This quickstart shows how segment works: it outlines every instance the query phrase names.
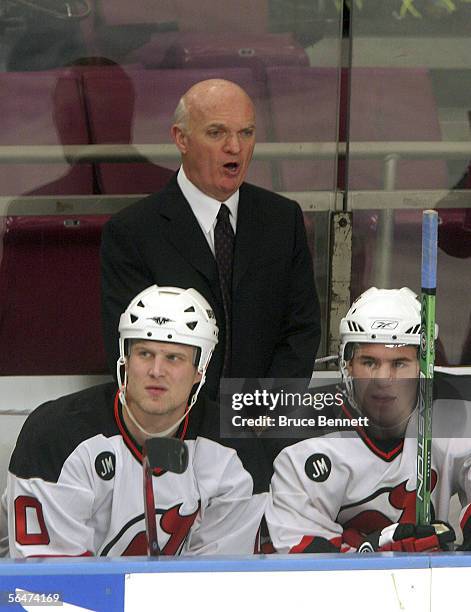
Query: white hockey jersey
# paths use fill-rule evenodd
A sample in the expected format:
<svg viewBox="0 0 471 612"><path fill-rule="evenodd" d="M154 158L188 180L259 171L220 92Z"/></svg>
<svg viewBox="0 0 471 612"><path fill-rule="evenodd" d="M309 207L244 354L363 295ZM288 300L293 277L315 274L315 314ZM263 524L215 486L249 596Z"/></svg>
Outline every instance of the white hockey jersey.
<svg viewBox="0 0 471 612"><path fill-rule="evenodd" d="M114 384L106 384L43 405L32 413L22 429L10 463L7 490L10 553L11 557L100 555L107 556L147 554L144 511L142 458L141 449L134 441L126 428ZM182 475L165 472L153 476L159 546L163 555L193 554L252 553L266 500L266 493L254 494L254 480L249 470L259 468L263 461L258 452L257 440L247 440L240 454L217 438L217 407L201 398L181 426L178 435L185 439L189 453L189 466Z"/></svg>
<svg viewBox="0 0 471 612"><path fill-rule="evenodd" d="M355 551L364 537L394 523L416 523L416 496L417 426L415 412L410 418L404 439L389 441L389 449L372 440L364 430L336 432L296 443L284 449L276 459L266 515L267 523L274 549L281 553L312 552ZM432 515L437 520L448 521L451 495L458 493L463 506L471 501L471 434L470 437L434 437L432 444ZM436 402L434 413L434 430L439 435L449 435L453 429L457 436L466 435L470 425L464 402Z"/></svg>

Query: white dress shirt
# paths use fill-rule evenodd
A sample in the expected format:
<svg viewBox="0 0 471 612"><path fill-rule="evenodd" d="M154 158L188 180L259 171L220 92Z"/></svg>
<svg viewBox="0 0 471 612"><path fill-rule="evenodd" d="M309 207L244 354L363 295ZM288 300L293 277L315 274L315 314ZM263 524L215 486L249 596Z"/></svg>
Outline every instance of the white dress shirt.
<svg viewBox="0 0 471 612"><path fill-rule="evenodd" d="M217 220L217 216L220 208L221 202L205 194L192 183L187 177L182 167L180 167L177 177L177 181L179 186L190 206L197 220L213 254L215 253L214 238L214 230ZM230 221L235 234L236 229L239 195L239 190L238 190L223 202L230 210Z"/></svg>

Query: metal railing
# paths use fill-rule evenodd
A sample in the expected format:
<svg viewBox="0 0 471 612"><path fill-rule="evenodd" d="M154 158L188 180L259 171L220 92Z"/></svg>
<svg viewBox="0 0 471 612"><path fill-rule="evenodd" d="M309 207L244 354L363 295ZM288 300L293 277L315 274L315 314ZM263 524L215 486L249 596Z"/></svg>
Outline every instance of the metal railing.
<svg viewBox="0 0 471 612"><path fill-rule="evenodd" d="M74 163L100 161L113 162L139 162L144 155L149 161L174 161L179 159L179 153L174 144L97 144L93 145L0 145L0 163L55 163L66 159ZM471 159L471 142L453 141L412 141L385 142L369 141L367 142L349 142L349 157L356 159L376 159L381 158L389 162L395 159ZM262 142L255 145L254 160L311 160L332 159L337 156L345 158L347 145L343 142Z"/></svg>
<svg viewBox="0 0 471 612"><path fill-rule="evenodd" d="M114 144L98 145L43 145L0 146L0 163L12 164L23 163L57 163L61 162L76 163L111 162L117 163L178 161L180 157L178 149L172 144ZM397 164L399 160L471 160L471 142L444 142L429 141L411 142L407 141L389 142L349 142L348 158L353 160L362 159L383 159L383 184L385 190L394 190L397 172ZM309 142L279 143L257 143L254 152L254 159L262 161L346 159L346 142Z"/></svg>

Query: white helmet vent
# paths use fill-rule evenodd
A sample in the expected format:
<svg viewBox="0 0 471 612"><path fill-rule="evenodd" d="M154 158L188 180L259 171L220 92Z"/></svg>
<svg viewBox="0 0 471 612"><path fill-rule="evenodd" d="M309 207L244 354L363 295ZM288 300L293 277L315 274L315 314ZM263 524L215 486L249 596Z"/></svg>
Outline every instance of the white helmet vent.
<svg viewBox="0 0 471 612"><path fill-rule="evenodd" d="M405 333L408 334L418 334L420 330L420 324L416 324L418 325L409 328Z"/></svg>
<svg viewBox="0 0 471 612"><path fill-rule="evenodd" d="M195 312L195 308L193 306L189 306L191 307L186 308L184 312Z"/></svg>
<svg viewBox="0 0 471 612"><path fill-rule="evenodd" d="M364 331L363 327L354 321L348 320L347 323L350 331L357 332L364 332Z"/></svg>
<svg viewBox="0 0 471 612"><path fill-rule="evenodd" d="M196 321L192 321L194 322L187 322L186 324L189 329L193 330L195 329L198 322Z"/></svg>

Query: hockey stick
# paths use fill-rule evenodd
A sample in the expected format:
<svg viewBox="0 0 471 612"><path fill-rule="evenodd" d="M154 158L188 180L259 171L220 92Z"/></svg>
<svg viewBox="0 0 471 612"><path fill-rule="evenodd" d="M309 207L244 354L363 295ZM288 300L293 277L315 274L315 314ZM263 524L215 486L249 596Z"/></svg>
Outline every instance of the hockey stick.
<svg viewBox="0 0 471 612"><path fill-rule="evenodd" d="M435 307L437 263L438 215L437 211L427 210L423 212L422 233L421 299L420 370L417 444L417 474L416 497L416 524L429 524L431 520L431 452L432 430L433 381L435 350Z"/></svg>
<svg viewBox="0 0 471 612"><path fill-rule="evenodd" d="M184 441L174 438L160 437L158 438L151 438L145 441L143 447L143 479L144 501L146 532L148 545L148 554L151 556L159 556L160 552L158 541L153 484L153 470L157 468L162 470L180 474L184 472L188 465L188 449Z"/></svg>

